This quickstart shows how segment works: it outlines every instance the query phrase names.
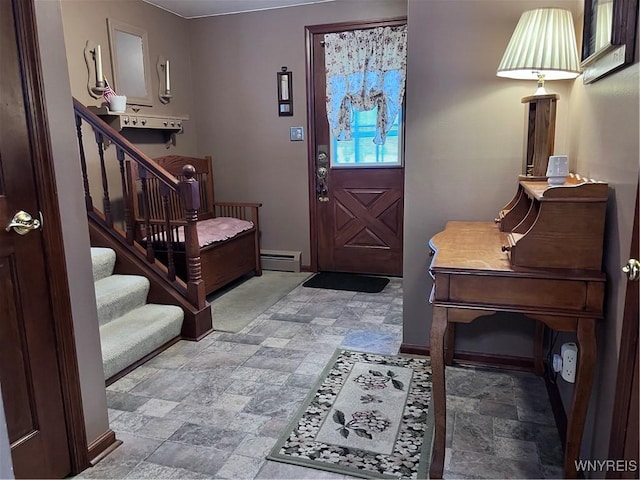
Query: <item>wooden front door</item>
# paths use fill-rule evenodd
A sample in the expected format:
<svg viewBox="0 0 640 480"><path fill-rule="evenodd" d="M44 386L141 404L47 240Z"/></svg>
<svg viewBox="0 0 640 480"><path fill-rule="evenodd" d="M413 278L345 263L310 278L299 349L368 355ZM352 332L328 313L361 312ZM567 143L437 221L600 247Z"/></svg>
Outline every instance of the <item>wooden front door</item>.
<svg viewBox="0 0 640 480"><path fill-rule="evenodd" d="M325 33L404 24L406 20L400 19L386 22L337 24L307 27L309 54L308 89L310 123L309 166L311 225L311 270L393 275L402 276L404 170L403 166L359 168L344 167L332 168L329 127L326 114L325 93L326 83L323 43Z"/></svg>
<svg viewBox="0 0 640 480"><path fill-rule="evenodd" d="M63 330L56 327L53 314L53 292L64 292L56 282L67 278L58 271L47 271L53 265L44 257L51 244L44 238L50 238L51 233L43 233L43 229L51 228L56 233L56 219L47 215L49 211L57 208L54 197L49 205L41 205L43 192L39 191L43 160L41 146L46 141L43 129L36 127L44 122L44 111L37 108L41 105L33 94L39 88L37 74L33 4L24 0L4 1L0 1L0 56L3 65L0 71L0 357L0 381L15 476L19 478L62 478L71 473L72 468L68 431L69 412L65 412L65 401L61 372L63 368ZM28 217L16 218L22 224L15 228L6 229L16 213L21 210L32 215L32 222ZM39 225L41 210L46 214Z"/></svg>

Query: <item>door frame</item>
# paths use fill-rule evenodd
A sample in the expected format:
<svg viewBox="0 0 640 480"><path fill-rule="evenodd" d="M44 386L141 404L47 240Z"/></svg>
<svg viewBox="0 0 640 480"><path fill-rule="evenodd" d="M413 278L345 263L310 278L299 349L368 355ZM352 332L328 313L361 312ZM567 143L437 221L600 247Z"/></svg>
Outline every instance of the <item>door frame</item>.
<svg viewBox="0 0 640 480"><path fill-rule="evenodd" d="M38 205L46 221L42 236L46 272L49 279L49 297L54 323L57 358L60 372L65 419L72 473L79 473L90 465L89 459L77 356L65 258L63 235L56 186L53 156L47 119L44 87L38 43L36 17L34 1L14 0L13 5L25 102L27 127L29 133Z"/></svg>
<svg viewBox="0 0 640 480"><path fill-rule="evenodd" d="M318 271L318 244L317 240L318 230L318 217L315 187L316 175L315 166L317 146L315 130L315 82L313 64L313 58L315 53L313 39L314 35L350 30L406 25L408 17L404 16L382 20L358 21L305 26L306 48L306 80L307 122L308 141L307 145L308 155L309 216L310 226L310 269L313 273Z"/></svg>
<svg viewBox="0 0 640 480"><path fill-rule="evenodd" d="M613 459L624 459L625 444L629 427L629 412L633 396L632 388L634 371L637 375L638 364L633 368L627 368L636 363L639 345L639 332L637 307L639 294L637 281L623 280L626 285L626 292L617 369L616 392L613 409L608 458ZM639 240L638 236L640 208L640 199L639 195L640 175L636 193L634 223L629 258L636 258L639 250ZM619 472L607 472L606 478L621 478Z"/></svg>

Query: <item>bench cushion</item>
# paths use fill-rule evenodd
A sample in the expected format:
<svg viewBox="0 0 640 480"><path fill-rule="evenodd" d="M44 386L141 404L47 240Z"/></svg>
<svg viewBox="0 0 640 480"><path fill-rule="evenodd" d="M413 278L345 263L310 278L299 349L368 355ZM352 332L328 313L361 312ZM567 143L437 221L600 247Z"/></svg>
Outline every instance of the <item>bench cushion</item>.
<svg viewBox="0 0 640 480"><path fill-rule="evenodd" d="M200 249L214 243L230 239L242 232L252 229L254 226L253 222L230 217L218 217L210 219L197 221L197 229ZM184 246L185 238L184 227L173 230L173 237L174 245L180 245ZM166 241L166 237L164 233L158 233L152 237L155 245L163 245ZM147 241L145 237L142 241ZM177 231L177 240L175 237Z"/></svg>
<svg viewBox="0 0 640 480"><path fill-rule="evenodd" d="M197 228L200 247L204 247L213 243L231 238L244 231L249 230L254 226L253 222L230 217L217 217L211 219L203 220L197 222ZM184 238L179 238L179 241L184 241ZM183 234L181 228L181 237Z"/></svg>

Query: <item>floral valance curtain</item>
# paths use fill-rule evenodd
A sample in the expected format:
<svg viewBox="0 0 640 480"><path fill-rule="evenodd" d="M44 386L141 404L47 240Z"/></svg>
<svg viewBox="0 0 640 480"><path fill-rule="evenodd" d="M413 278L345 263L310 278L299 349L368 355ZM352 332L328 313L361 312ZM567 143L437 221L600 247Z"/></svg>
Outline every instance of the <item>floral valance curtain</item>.
<svg viewBox="0 0 640 480"><path fill-rule="evenodd" d="M325 34L326 98L327 114L331 133L339 140L351 140L352 110L367 111L378 107L374 144L384 144L386 136L400 109L404 95L406 72L406 25Z"/></svg>

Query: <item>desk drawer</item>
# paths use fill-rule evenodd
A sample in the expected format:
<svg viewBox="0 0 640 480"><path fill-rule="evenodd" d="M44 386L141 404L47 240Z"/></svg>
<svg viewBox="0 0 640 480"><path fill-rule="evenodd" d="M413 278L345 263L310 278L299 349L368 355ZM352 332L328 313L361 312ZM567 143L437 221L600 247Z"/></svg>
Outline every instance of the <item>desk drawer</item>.
<svg viewBox="0 0 640 480"><path fill-rule="evenodd" d="M576 280L563 280L484 276L450 275L449 301L465 303L511 306L533 306L547 308L554 308L584 311L586 307L587 289L588 282Z"/></svg>

